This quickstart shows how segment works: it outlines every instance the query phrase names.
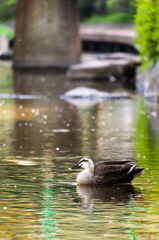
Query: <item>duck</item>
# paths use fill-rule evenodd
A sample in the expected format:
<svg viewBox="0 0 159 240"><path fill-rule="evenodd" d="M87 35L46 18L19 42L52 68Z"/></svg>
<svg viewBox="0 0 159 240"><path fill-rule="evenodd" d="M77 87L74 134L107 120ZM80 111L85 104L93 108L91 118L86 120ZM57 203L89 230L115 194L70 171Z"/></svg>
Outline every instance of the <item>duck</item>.
<svg viewBox="0 0 159 240"><path fill-rule="evenodd" d="M131 185L131 181L136 177L137 177L141 176L144 172L144 168L135 168L139 165L135 164L132 164L132 161L137 161L135 160L128 160L130 159L122 160L114 160L102 161L98 163L94 164L91 158L85 157L83 157L83 158L79 160L77 164L70 168L68 169L71 170L80 168L84 168L84 170L80 172L77 176L76 180L77 184L82 185L107 185L125 183L130 183Z"/></svg>

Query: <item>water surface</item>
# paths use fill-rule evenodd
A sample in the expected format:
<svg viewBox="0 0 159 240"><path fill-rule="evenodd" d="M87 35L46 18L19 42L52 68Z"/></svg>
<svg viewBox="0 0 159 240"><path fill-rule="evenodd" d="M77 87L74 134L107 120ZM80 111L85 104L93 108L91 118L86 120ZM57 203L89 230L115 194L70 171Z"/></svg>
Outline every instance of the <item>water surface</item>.
<svg viewBox="0 0 159 240"><path fill-rule="evenodd" d="M120 85L105 82L79 81L68 81L63 74L57 74L49 72L17 72L13 73L9 70L0 69L0 94L5 93L15 95L1 95L0 104L0 163L1 167L0 182L0 239L72 239L120 239L125 240L130 239L159 239L159 222L158 218L159 196L159 167L158 163L159 151L159 135L158 104L145 103L141 96L133 94L131 99L114 101L106 101L95 103L84 103L67 102L58 98L61 94L77 86L87 86L101 90L110 91L114 88L122 91ZM138 159L140 166L145 168L144 175L134 180L132 185L120 185L103 188L99 187L84 187L76 186L75 181L77 171L68 171L69 167L73 165L83 156L89 156L96 162L103 160L113 159L134 158ZM15 96L26 96L21 98Z"/></svg>

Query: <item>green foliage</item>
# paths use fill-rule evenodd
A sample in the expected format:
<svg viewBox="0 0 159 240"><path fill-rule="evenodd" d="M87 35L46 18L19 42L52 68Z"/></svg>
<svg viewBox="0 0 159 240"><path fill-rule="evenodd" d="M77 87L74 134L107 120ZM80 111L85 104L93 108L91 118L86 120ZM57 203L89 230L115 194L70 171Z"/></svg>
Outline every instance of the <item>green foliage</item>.
<svg viewBox="0 0 159 240"><path fill-rule="evenodd" d="M14 31L10 29L10 28L3 24L0 24L0 35L4 35L5 36L9 39L13 39L14 35Z"/></svg>
<svg viewBox="0 0 159 240"><path fill-rule="evenodd" d="M79 0L79 7L81 19L82 20L89 19L87 18L91 17L91 15L96 13L97 14L102 14L102 15L106 13L106 4L107 0Z"/></svg>
<svg viewBox="0 0 159 240"><path fill-rule="evenodd" d="M17 0L0 0L0 21L4 21L12 19L15 19L16 6Z"/></svg>
<svg viewBox="0 0 159 240"><path fill-rule="evenodd" d="M9 39L13 39L14 33L14 31L12 30L7 26L1 23L5 21L7 21L14 20L15 18L16 6L17 0L0 0L0 23L1 21L0 28L0 35L4 35L5 36Z"/></svg>
<svg viewBox="0 0 159 240"><path fill-rule="evenodd" d="M136 42L139 46L139 50L140 54L143 64L144 69L145 69L149 66L154 66L154 65L158 59L159 53L159 14L158 16L159 8L159 0L145 0L139 1L141 0L136 0L137 2L137 13L135 17L136 28L137 36Z"/></svg>
<svg viewBox="0 0 159 240"><path fill-rule="evenodd" d="M136 10L135 4L135 0L91 0L93 1L87 0L79 0L79 5L81 17L82 20L86 20L87 18L87 22L92 23L98 23L113 22L118 23L116 22L127 23L133 22L133 15L135 14Z"/></svg>
<svg viewBox="0 0 159 240"><path fill-rule="evenodd" d="M86 0L79 0L79 8L80 12L81 20L83 20L90 17L94 10L94 4L95 0L90 0L92 1Z"/></svg>
<svg viewBox="0 0 159 240"><path fill-rule="evenodd" d="M136 10L135 4L135 0L108 0L107 3L107 8L109 13L116 13L121 12L126 13L131 15L135 14Z"/></svg>
<svg viewBox="0 0 159 240"><path fill-rule="evenodd" d="M117 23L121 22L119 23L132 23L133 21L134 20L132 15L125 13L114 13L114 14L102 16L97 15L93 15L90 19L85 22L90 23L106 23L108 22Z"/></svg>
<svg viewBox="0 0 159 240"><path fill-rule="evenodd" d="M97 14L104 15L105 15L107 11L106 7L107 9L107 0L96 0L94 4L95 11Z"/></svg>

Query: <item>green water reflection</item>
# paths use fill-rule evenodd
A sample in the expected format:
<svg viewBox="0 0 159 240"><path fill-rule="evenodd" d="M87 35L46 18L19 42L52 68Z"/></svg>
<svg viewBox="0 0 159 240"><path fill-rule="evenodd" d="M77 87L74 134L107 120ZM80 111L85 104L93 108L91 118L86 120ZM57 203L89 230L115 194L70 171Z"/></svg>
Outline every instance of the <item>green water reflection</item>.
<svg viewBox="0 0 159 240"><path fill-rule="evenodd" d="M159 223L158 219L159 193L159 167L158 163L159 139L158 105L146 106L141 96L133 96L131 100L101 102L94 105L78 105L74 102L66 102L59 99L59 95L72 88L83 85L100 89L111 89L110 85L103 82L75 82L66 80L64 76L52 73L26 72L14 73L14 78L8 91L0 80L0 93L4 92L45 96L47 98L29 99L0 99L0 165L1 169L0 180L0 239L72 239L141 239L159 239ZM78 161L84 155L90 156L96 162L102 160L127 158L134 157L139 160L139 165L145 168L145 174L134 180L133 185L116 186L104 188L79 187L75 185L76 172L69 172L68 168ZM12 74L9 69L9 75L12 80Z"/></svg>

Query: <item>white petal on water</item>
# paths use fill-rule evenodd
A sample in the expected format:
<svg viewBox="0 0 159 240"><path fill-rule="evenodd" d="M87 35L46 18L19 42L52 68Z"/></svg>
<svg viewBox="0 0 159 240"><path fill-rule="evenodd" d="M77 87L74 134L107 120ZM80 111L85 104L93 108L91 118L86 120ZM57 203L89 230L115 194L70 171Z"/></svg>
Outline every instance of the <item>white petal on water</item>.
<svg viewBox="0 0 159 240"><path fill-rule="evenodd" d="M65 133L66 132L70 132L70 130L68 129L53 129L52 131L56 133L61 132Z"/></svg>

